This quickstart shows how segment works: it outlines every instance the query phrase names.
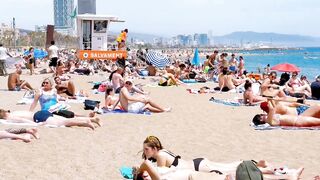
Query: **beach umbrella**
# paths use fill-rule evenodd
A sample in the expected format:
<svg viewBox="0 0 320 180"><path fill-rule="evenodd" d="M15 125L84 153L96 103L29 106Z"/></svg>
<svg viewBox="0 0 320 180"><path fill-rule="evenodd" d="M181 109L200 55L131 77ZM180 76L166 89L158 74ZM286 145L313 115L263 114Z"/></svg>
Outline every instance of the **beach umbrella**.
<svg viewBox="0 0 320 180"><path fill-rule="evenodd" d="M193 65L199 66L201 61L200 57L199 56L198 48L195 49L195 50L193 59L191 63Z"/></svg>
<svg viewBox="0 0 320 180"><path fill-rule="evenodd" d="M149 51L146 55L146 57L147 61L153 65L154 66L160 68L164 67L170 64L170 61L167 56L164 55L158 52L153 51Z"/></svg>
<svg viewBox="0 0 320 180"><path fill-rule="evenodd" d="M293 64L287 63L283 63L272 67L271 70L273 70L283 72L300 72L300 69L296 66Z"/></svg>

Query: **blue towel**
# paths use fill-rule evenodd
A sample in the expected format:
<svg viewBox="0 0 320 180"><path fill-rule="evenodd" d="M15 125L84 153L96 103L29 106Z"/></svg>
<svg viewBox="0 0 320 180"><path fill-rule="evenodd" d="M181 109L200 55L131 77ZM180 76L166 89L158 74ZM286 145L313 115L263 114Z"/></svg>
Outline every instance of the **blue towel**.
<svg viewBox="0 0 320 180"><path fill-rule="evenodd" d="M124 166L120 168L120 172L123 177L127 179L133 179L133 172L132 174L133 170L131 167L126 167Z"/></svg>
<svg viewBox="0 0 320 180"><path fill-rule="evenodd" d="M231 106L242 106L242 104L238 102L226 100L216 99L210 99L210 101L217 103L218 103Z"/></svg>
<svg viewBox="0 0 320 180"><path fill-rule="evenodd" d="M110 111L105 109L101 109L103 110L103 114L113 113L117 114L117 113L121 114L124 113L128 113L130 112L127 112L123 110L119 109L114 109L116 110ZM131 114L140 114L147 115L151 115L151 112L147 111L143 111L145 112L134 113L130 113Z"/></svg>

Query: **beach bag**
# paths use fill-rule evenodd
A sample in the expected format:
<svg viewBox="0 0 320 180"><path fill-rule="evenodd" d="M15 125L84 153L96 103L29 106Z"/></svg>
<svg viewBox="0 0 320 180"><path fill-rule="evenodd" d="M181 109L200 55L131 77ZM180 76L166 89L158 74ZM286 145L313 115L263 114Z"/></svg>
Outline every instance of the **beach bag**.
<svg viewBox="0 0 320 180"><path fill-rule="evenodd" d="M89 100L85 100L84 103L84 109L87 110L93 110L97 107L99 106L100 101Z"/></svg>
<svg viewBox="0 0 320 180"><path fill-rule="evenodd" d="M53 114L67 118L74 118L75 115L74 112L67 110L59 110L55 112L53 112Z"/></svg>
<svg viewBox="0 0 320 180"><path fill-rule="evenodd" d="M236 180L263 180L263 176L261 171L258 168L255 161L244 161L240 164L239 164L236 170Z"/></svg>

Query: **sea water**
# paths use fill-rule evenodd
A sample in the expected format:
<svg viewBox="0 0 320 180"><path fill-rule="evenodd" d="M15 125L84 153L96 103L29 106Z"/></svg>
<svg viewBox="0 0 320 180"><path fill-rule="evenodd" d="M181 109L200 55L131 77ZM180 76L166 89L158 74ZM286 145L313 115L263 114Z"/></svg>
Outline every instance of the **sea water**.
<svg viewBox="0 0 320 180"><path fill-rule="evenodd" d="M290 63L296 65L301 71L299 75L306 75L309 80L312 81L314 80L316 76L320 75L320 48L298 48L300 49L280 50L267 50L245 51L240 51L239 53L243 54L245 61L245 67L248 72L257 72L259 71L263 72L265 67L270 63L270 67L274 66L281 63Z"/></svg>

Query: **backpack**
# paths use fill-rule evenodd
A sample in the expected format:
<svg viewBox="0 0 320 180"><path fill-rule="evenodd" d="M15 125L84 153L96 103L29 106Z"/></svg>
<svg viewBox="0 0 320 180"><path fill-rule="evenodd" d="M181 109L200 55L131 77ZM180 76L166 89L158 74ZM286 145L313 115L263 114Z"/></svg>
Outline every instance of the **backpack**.
<svg viewBox="0 0 320 180"><path fill-rule="evenodd" d="M240 164L238 166L236 170L236 180L263 180L263 176L261 171L260 171L256 165L256 162L252 160L253 161L244 161Z"/></svg>

